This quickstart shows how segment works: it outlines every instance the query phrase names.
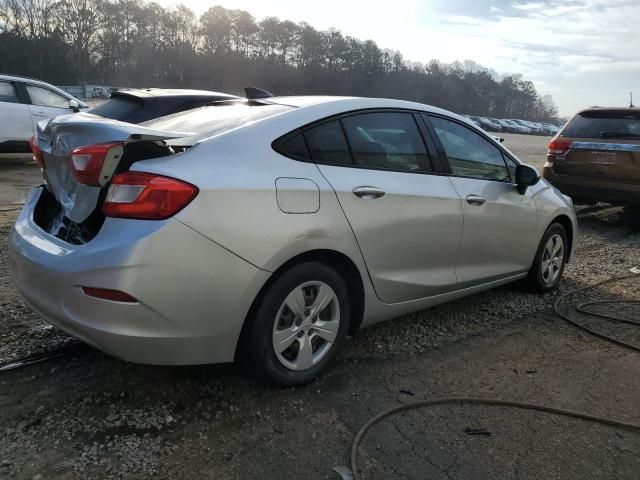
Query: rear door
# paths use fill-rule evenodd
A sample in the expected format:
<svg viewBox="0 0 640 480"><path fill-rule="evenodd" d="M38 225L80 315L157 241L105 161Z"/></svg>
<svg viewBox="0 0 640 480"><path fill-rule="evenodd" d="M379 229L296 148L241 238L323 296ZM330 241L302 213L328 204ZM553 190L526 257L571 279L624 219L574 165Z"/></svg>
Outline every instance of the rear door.
<svg viewBox="0 0 640 480"><path fill-rule="evenodd" d="M553 163L554 174L564 175L609 181L620 181L626 183L640 183L640 113L627 111L589 111L576 115L563 130L561 136L573 142L564 156L556 157Z"/></svg>
<svg viewBox="0 0 640 480"><path fill-rule="evenodd" d="M434 163L435 149L431 147L431 156L425 143L426 129L416 114L404 111L376 111L348 115L307 128L304 132L313 159L336 192L339 201L352 227L368 268L377 295L383 302L394 303L423 298L453 290L457 287L455 269L462 231L461 200L447 177L438 173Z"/></svg>
<svg viewBox="0 0 640 480"><path fill-rule="evenodd" d="M54 117L59 115L73 113L69 106L69 99L50 89L44 87L31 84L25 84L25 88L29 98L29 106L33 123L33 129L37 131L37 123L41 120Z"/></svg>
<svg viewBox="0 0 640 480"><path fill-rule="evenodd" d="M456 271L461 288L503 278L529 269L539 240L537 236L537 210L529 189L523 196L518 192L514 182L516 164L493 140L456 120L439 116L429 116L434 135L438 139L437 146L448 162L451 172L451 181L463 201L464 221L463 237Z"/></svg>
<svg viewBox="0 0 640 480"><path fill-rule="evenodd" d="M34 132L29 107L20 97L20 93L16 85L12 82L4 80L0 80L0 115L2 119L0 122L0 153L5 153L30 152L28 142Z"/></svg>

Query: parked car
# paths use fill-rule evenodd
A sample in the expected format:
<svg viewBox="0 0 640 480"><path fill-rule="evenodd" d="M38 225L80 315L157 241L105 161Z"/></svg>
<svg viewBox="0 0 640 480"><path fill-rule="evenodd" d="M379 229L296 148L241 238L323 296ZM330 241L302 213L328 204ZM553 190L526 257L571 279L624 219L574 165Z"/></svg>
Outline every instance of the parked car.
<svg viewBox="0 0 640 480"><path fill-rule="evenodd" d="M490 121L486 117L470 116L471 121L486 131L501 131L500 125Z"/></svg>
<svg viewBox="0 0 640 480"><path fill-rule="evenodd" d="M502 131L502 128L500 124L486 117L480 117L481 121L482 122L484 127L490 131L498 132Z"/></svg>
<svg viewBox="0 0 640 480"><path fill-rule="evenodd" d="M475 117L468 115L463 115L463 117L467 119L475 125L480 128L482 128L482 125L480 121L479 122L479 117Z"/></svg>
<svg viewBox="0 0 640 480"><path fill-rule="evenodd" d="M547 161L544 167L544 177L561 191L573 197L577 203L595 203L600 201L616 204L640 205L640 108L590 108L577 113L549 143Z"/></svg>
<svg viewBox="0 0 640 480"><path fill-rule="evenodd" d="M524 127L529 129L529 134L533 134L535 135L543 133L541 127L537 127L532 123L524 120L516 119L514 119L510 120Z"/></svg>
<svg viewBox="0 0 640 480"><path fill-rule="evenodd" d="M522 125L518 123L513 120L507 119L503 119L503 122L505 122L512 126L516 129L516 133L523 134L531 134L531 129Z"/></svg>
<svg viewBox="0 0 640 480"><path fill-rule="evenodd" d="M38 121L65 113L88 109L87 105L69 94L47 83L31 78L0 74L0 125L0 154L19 154L31 152L29 141L35 132Z"/></svg>
<svg viewBox="0 0 640 480"><path fill-rule="evenodd" d="M32 191L11 232L9 242L16 283L24 297L47 321L111 354L133 362L176 365L239 361L261 380L286 386L309 382L329 365L348 336L362 327L525 278L541 292L556 288L573 248L576 219L571 202L477 126L457 115L421 104L397 100L316 96L271 98L244 102L222 102L137 125L109 121L86 114L58 117L40 126L35 147L48 182Z"/></svg>
<svg viewBox="0 0 640 480"><path fill-rule="evenodd" d="M95 107L91 108L88 112L95 115L136 124L160 117L204 106L214 101L233 100L239 97L218 92L183 89L167 89L149 88L147 89L130 89L113 91L109 100Z"/></svg>
<svg viewBox="0 0 640 480"><path fill-rule="evenodd" d="M553 135L554 136L560 131L560 127L556 126L556 125L548 123L543 123L542 125L544 126L545 130L545 134Z"/></svg>
<svg viewBox="0 0 640 480"><path fill-rule="evenodd" d="M504 132L511 133L519 133L519 129L515 126L510 124L504 120L491 118L490 120L494 121L494 122L499 124L502 128L503 133Z"/></svg>

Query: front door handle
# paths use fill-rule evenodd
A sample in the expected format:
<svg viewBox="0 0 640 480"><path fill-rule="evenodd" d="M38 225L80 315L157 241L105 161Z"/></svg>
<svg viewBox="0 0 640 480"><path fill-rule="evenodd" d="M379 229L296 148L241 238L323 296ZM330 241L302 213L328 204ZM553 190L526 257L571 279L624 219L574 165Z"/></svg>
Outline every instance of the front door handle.
<svg viewBox="0 0 640 480"><path fill-rule="evenodd" d="M469 205L480 206L486 203L486 199L478 195L475 195L471 194L466 197L466 200Z"/></svg>
<svg viewBox="0 0 640 480"><path fill-rule="evenodd" d="M380 188L369 186L361 186L353 189L353 193L358 197L364 199L376 199L384 196L386 192Z"/></svg>

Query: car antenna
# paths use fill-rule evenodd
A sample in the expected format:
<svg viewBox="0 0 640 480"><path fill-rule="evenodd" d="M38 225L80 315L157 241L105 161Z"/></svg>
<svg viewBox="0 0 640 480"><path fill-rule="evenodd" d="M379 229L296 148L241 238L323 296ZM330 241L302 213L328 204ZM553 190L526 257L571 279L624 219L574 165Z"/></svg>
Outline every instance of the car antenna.
<svg viewBox="0 0 640 480"><path fill-rule="evenodd" d="M633 92L629 92L630 96L630 108L635 108L634 104L633 103Z"/></svg>
<svg viewBox="0 0 640 480"><path fill-rule="evenodd" d="M245 92L247 100L252 100L268 98L274 96L273 94L266 90L254 87L245 87Z"/></svg>

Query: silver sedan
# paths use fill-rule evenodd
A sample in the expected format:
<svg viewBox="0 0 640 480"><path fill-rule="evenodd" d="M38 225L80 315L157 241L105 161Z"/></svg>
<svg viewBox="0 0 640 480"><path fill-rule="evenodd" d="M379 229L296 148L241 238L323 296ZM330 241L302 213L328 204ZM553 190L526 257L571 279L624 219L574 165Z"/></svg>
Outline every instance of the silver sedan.
<svg viewBox="0 0 640 480"><path fill-rule="evenodd" d="M332 97L274 97L222 102L137 125L104 119L84 113L64 116L41 122L31 147L43 171L46 185L33 189L9 237L16 283L25 299L47 321L106 352L132 362L172 365L241 361L256 377L274 384L297 385L313 379L331 363L347 337L359 328L525 278L542 293L557 287L576 240L576 220L571 200L539 177L538 173L469 121L450 112L415 103L394 100Z"/></svg>

